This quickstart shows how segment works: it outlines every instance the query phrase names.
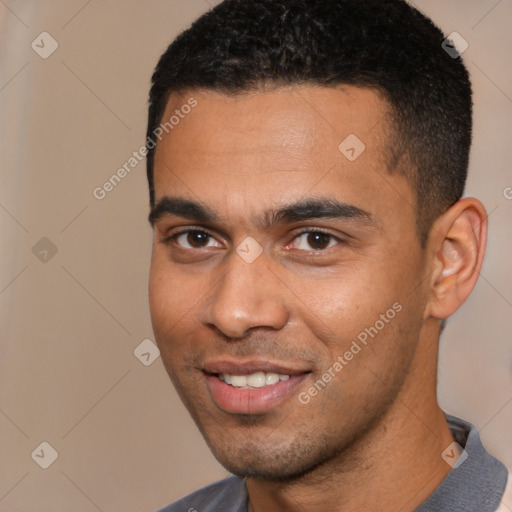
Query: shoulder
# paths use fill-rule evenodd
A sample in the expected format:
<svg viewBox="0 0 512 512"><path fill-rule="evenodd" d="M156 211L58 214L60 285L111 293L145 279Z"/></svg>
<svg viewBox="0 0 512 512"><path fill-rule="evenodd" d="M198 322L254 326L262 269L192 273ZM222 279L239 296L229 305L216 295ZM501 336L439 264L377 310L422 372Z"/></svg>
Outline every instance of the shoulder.
<svg viewBox="0 0 512 512"><path fill-rule="evenodd" d="M194 492L158 511L159 512L243 512L247 511L247 493L244 479L233 476L227 478L209 485Z"/></svg>

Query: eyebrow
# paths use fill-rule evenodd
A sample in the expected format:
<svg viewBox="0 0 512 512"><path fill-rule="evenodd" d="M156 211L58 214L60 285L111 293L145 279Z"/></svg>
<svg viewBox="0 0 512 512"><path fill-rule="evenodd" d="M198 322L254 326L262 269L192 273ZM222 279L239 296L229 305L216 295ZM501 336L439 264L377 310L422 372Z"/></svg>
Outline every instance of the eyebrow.
<svg viewBox="0 0 512 512"><path fill-rule="evenodd" d="M321 218L354 220L371 227L377 225L374 217L368 212L356 206L327 197L325 198L310 198L293 203L277 209L266 211L260 218L256 219L257 224L265 229L269 229L278 224L297 222ZM176 216L200 222L217 223L222 219L215 211L202 203L183 198L165 196L153 206L149 215L149 222L153 225L162 218L168 216Z"/></svg>

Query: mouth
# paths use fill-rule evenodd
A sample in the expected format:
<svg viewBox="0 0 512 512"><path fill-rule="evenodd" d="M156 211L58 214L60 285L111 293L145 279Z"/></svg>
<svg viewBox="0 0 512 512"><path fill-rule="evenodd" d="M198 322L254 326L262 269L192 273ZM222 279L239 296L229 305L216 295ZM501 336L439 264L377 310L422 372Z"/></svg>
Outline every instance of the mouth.
<svg viewBox="0 0 512 512"><path fill-rule="evenodd" d="M206 365L203 371L211 398L214 404L223 411L234 414L263 414L281 405L291 397L295 395L298 388L312 370L307 369L286 367L282 364L270 364L266 362L252 362L244 363L219 362Z"/></svg>

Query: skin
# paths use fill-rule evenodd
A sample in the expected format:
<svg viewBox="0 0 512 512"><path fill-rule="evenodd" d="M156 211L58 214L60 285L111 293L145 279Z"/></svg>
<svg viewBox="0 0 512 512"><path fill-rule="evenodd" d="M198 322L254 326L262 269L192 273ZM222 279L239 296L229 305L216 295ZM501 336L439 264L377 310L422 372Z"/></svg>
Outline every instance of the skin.
<svg viewBox="0 0 512 512"><path fill-rule="evenodd" d="M416 225L415 193L403 176L386 168L388 130L387 104L375 91L349 86L334 88L303 86L250 93L233 97L209 91L191 91L170 97L164 120L192 96L199 105L157 144L154 168L156 203L169 196L200 202L218 215L217 221L203 221L163 212L155 220L149 292L153 329L166 368L183 401L218 460L232 473L246 477L252 512L343 510L391 510L412 511L433 492L450 470L440 454L454 440L436 399L436 372L440 321L458 309L473 289L482 262L487 230L485 209L477 199L463 198L436 220L425 248L420 246ZM212 397L204 371L208 362L227 357L245 361L252 356L309 371L285 402L262 413L238 414L224 410ZM307 198L332 198L364 210L373 221L355 218L318 218L265 225L258 221L264 213ZM306 405L298 400L349 348L360 332L373 325L396 302L403 307ZM351 163L337 147L350 134L356 134L367 148ZM249 235L259 243L263 252L250 264L235 251ZM206 230L210 236L192 236L168 237L184 230ZM330 237L299 234L304 229L323 229Z"/></svg>

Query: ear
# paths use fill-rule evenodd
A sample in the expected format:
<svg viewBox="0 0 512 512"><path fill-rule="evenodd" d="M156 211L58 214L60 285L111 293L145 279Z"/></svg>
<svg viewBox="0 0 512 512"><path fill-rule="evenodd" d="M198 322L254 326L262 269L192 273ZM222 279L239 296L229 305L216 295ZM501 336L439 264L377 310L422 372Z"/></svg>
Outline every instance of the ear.
<svg viewBox="0 0 512 512"><path fill-rule="evenodd" d="M430 281L431 295L426 311L426 318L431 317L441 319L449 317L464 303L476 284L482 265L487 239L488 222L485 208L481 202L474 198L463 198L456 203L435 221L430 233L428 244L428 252L432 257L432 272Z"/></svg>

